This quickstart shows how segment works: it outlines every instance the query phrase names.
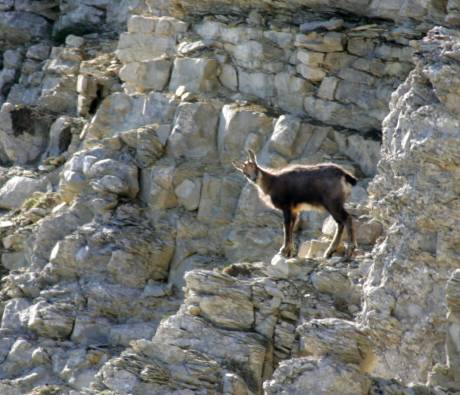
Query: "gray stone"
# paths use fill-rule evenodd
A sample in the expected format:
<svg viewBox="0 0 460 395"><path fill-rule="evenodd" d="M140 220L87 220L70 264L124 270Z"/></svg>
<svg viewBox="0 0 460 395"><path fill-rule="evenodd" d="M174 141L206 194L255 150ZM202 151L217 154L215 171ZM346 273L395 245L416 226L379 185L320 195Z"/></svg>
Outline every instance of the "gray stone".
<svg viewBox="0 0 460 395"><path fill-rule="evenodd" d="M80 48L84 45L85 41L83 37L81 37L71 34L70 34L66 37L65 42L65 43L68 47L75 48Z"/></svg>
<svg viewBox="0 0 460 395"><path fill-rule="evenodd" d="M185 86L186 91L195 92L205 92L214 90L217 86L218 82L217 79L219 68L219 64L215 59L197 58L176 58L174 64L169 87L170 91L174 91L181 86Z"/></svg>
<svg viewBox="0 0 460 395"><path fill-rule="evenodd" d="M295 41L295 45L298 47L304 48L319 52L337 52L343 50L343 40L344 38L342 34L334 32L322 34L313 32L306 35L300 34L296 35Z"/></svg>
<svg viewBox="0 0 460 395"><path fill-rule="evenodd" d="M3 312L1 328L15 332L18 331L23 331L27 328L27 324L29 319L29 309L31 305L30 301L24 298L13 298L6 303Z"/></svg>
<svg viewBox="0 0 460 395"><path fill-rule="evenodd" d="M14 106L9 103L4 103L0 112L0 139L3 150L7 156L12 162L23 165L34 161L42 154L46 147L48 138L49 128L54 118L47 114L31 108L23 106Z"/></svg>
<svg viewBox="0 0 460 395"><path fill-rule="evenodd" d="M354 219L354 227L355 235L358 245L374 245L377 239L381 236L383 232L383 225L373 218L371 218L364 216L362 216L357 219ZM332 238L335 233L337 227L336 223L331 216L328 216L323 224L322 233ZM348 241L348 235L346 231L345 231L342 237L342 241Z"/></svg>
<svg viewBox="0 0 460 395"><path fill-rule="evenodd" d="M14 176L5 183L0 190L0 208L15 209L21 207L22 203L35 192L44 191L46 187L45 183L41 180L19 176Z"/></svg>
<svg viewBox="0 0 460 395"><path fill-rule="evenodd" d="M112 325L110 329L110 340L111 344L117 345L121 345L127 347L131 341L141 339L151 339L155 332L156 326L152 323L145 323L141 323L127 324L116 325Z"/></svg>
<svg viewBox="0 0 460 395"><path fill-rule="evenodd" d="M270 98L274 95L274 83L273 76L270 74L259 72L249 72L243 69L238 69L239 83L239 90L244 93L252 95L266 100Z"/></svg>
<svg viewBox="0 0 460 395"><path fill-rule="evenodd" d="M368 110L363 110L352 104L341 104L337 102L319 99L312 97L306 97L304 101L304 108L307 114L314 118L331 125L339 125L358 130L373 130L379 127L380 121L377 119L370 116Z"/></svg>
<svg viewBox="0 0 460 395"><path fill-rule="evenodd" d="M84 174L90 179L93 179L92 184L93 188L99 191L106 191L124 196L128 196L133 198L137 195L139 188L137 176L138 172L137 167L132 164L128 164L111 159L105 159L94 162Z"/></svg>
<svg viewBox="0 0 460 395"><path fill-rule="evenodd" d="M174 51L176 42L172 37L154 35L147 33L121 33L116 52L117 57L124 63L149 61L159 57L165 54L172 55Z"/></svg>
<svg viewBox="0 0 460 395"><path fill-rule="evenodd" d="M46 60L50 54L51 48L49 45L42 43L38 44L36 44L29 47L26 54L27 57L32 59L41 60Z"/></svg>
<svg viewBox="0 0 460 395"><path fill-rule="evenodd" d="M221 71L218 77L219 81L224 87L233 91L239 90L238 89L238 79L237 72L236 68L232 65L227 63L220 65Z"/></svg>
<svg viewBox="0 0 460 395"><path fill-rule="evenodd" d="M334 100L335 94L336 89L339 81L337 78L333 77L327 77L322 80L322 81L317 93L318 97L325 100Z"/></svg>
<svg viewBox="0 0 460 395"><path fill-rule="evenodd" d="M303 102L303 98L313 92L313 85L305 80L287 72L282 72L275 75L275 88L277 104L284 110L291 113L300 114L304 113Z"/></svg>
<svg viewBox="0 0 460 395"><path fill-rule="evenodd" d="M19 49L15 50L11 49L7 49L3 54L3 67L7 69L10 68L14 69L18 69L21 65L23 60L23 52Z"/></svg>
<svg viewBox="0 0 460 395"><path fill-rule="evenodd" d="M197 209L199 205L201 192L201 181L197 179L195 180L185 180L175 188L175 193L178 199L179 204L183 205L186 209L192 211Z"/></svg>
<svg viewBox="0 0 460 395"><path fill-rule="evenodd" d="M323 29L331 31L332 30L337 30L341 29L344 25L344 21L341 19L335 18L327 20L319 21L306 22L300 25L299 28L301 33L304 33L315 30L321 30Z"/></svg>
<svg viewBox="0 0 460 395"><path fill-rule="evenodd" d="M8 253L3 253L1 256L1 262L2 266L11 271L13 270L17 270L28 267L28 263L23 252L6 252Z"/></svg>
<svg viewBox="0 0 460 395"><path fill-rule="evenodd" d="M327 355L336 357L337 359L346 364L356 364L362 372L370 373L374 367L372 366L374 358L372 351L371 342L367 334L363 331L354 323L350 321L335 319L314 319L297 327L296 331L300 339L300 356L311 356L319 359Z"/></svg>
<svg viewBox="0 0 460 395"><path fill-rule="evenodd" d="M256 111L258 108L245 107L241 107L233 105L225 105L222 109L220 116L217 141L217 145L221 162L225 165L230 165L232 161L241 160L247 156L246 150L251 149L258 151L266 137L272 130L272 118L268 116L262 111Z"/></svg>
<svg viewBox="0 0 460 395"><path fill-rule="evenodd" d="M107 344L111 325L108 319L100 318L93 318L81 315L80 315L75 318L70 338L74 342L78 344L90 345L91 344Z"/></svg>
<svg viewBox="0 0 460 395"><path fill-rule="evenodd" d="M169 80L171 67L171 63L169 60L161 59L153 59L155 60L125 64L120 71L119 75L122 80L126 82L127 86L134 91L143 92L151 90L156 90L160 91L164 89Z"/></svg>
<svg viewBox="0 0 460 395"><path fill-rule="evenodd" d="M173 179L175 171L173 166L159 166L153 166L142 171L141 188L141 194L142 201L146 203L150 209L154 210L172 208L177 206L177 199L174 193Z"/></svg>
<svg viewBox="0 0 460 395"><path fill-rule="evenodd" d="M83 4L72 4L68 9L66 13L60 14L59 18L53 26L53 36L56 38L62 38L68 35L68 34L78 32L78 34L90 33L99 30L102 23L104 23L105 15L104 11L102 9L94 7L90 5L82 3Z"/></svg>
<svg viewBox="0 0 460 395"><path fill-rule="evenodd" d="M30 307L28 324L28 328L33 331L42 336L60 339L67 338L72 332L74 321L72 310L69 305L50 304L44 301L41 301Z"/></svg>
<svg viewBox="0 0 460 395"><path fill-rule="evenodd" d="M327 357L320 360L316 360L307 358L295 358L281 363L275 372L272 379L266 382L264 386L265 393L268 395L280 395L284 393L288 393L294 395L313 394L322 395L333 395L339 393L345 395L362 395L367 394L370 388L371 382L369 378L352 365L346 365Z"/></svg>
<svg viewBox="0 0 460 395"><path fill-rule="evenodd" d="M218 118L218 109L211 104L206 102L199 102L197 103L182 103L178 106L172 130L168 140L168 153L175 158L183 157L193 159L210 159L215 156L216 144L216 134Z"/></svg>
<svg viewBox="0 0 460 395"><path fill-rule="evenodd" d="M300 119L291 116L287 116L283 115L277 121L275 125L273 133L269 141L270 148L274 149L274 150L288 158L292 157L293 154L296 149L295 143L297 138L297 135L300 129Z"/></svg>
<svg viewBox="0 0 460 395"><path fill-rule="evenodd" d="M231 329L248 330L253 326L254 320L254 307L250 299L248 291L244 289L240 290L232 286L236 282L232 277L203 271L194 270L185 274L186 287L189 292L186 304L195 305L199 306L200 310L200 315L220 327ZM206 284L202 283L205 278Z"/></svg>
<svg viewBox="0 0 460 395"><path fill-rule="evenodd" d="M45 156L50 157L57 156L61 154L66 151L69 147L72 141L73 134L76 134L79 129L78 124L73 118L66 116L61 116L52 124L49 133L49 141L48 146L45 152Z"/></svg>
<svg viewBox="0 0 460 395"><path fill-rule="evenodd" d="M154 124L167 124L172 123L178 102L163 93L153 92L146 95L130 96L124 93L118 92L105 98L92 120L87 128L87 132L88 136L100 138L114 136L118 135L122 132Z"/></svg>
<svg viewBox="0 0 460 395"><path fill-rule="evenodd" d="M241 190L241 184L233 177L218 177L207 174L204 174L202 188L201 197L197 217L202 222L212 224L227 224L231 222L238 202L238 198Z"/></svg>
<svg viewBox="0 0 460 395"><path fill-rule="evenodd" d="M44 39L49 38L50 32L50 24L46 19L38 15L22 11L9 11L0 13L0 39L7 40L12 45L20 45L28 42L35 38Z"/></svg>

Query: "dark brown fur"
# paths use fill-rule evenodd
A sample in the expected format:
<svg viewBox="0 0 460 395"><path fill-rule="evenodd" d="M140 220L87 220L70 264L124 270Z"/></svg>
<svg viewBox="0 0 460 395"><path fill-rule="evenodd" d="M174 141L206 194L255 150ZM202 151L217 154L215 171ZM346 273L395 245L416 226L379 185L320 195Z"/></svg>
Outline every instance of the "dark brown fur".
<svg viewBox="0 0 460 395"><path fill-rule="evenodd" d="M327 163L309 166L290 166L280 170L273 170L260 167L253 152L249 150L249 159L241 166L234 162L234 166L239 170L251 181L256 184L263 194L268 197L273 207L282 211L284 219L284 244L280 251L284 255L290 257L293 252L293 245L292 234L300 211L307 209L323 209L330 213L337 223L337 231L325 254L326 257L330 257L336 249L340 241L345 225L348 231L350 246L346 256L350 256L356 245L351 217L345 209L344 204L349 192L347 186L356 185L357 179L343 168L331 163Z"/></svg>

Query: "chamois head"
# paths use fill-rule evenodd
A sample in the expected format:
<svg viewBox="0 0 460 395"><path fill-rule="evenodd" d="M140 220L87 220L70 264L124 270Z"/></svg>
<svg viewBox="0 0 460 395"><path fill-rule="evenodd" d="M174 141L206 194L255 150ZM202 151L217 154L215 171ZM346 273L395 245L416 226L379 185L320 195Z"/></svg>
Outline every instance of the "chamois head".
<svg viewBox="0 0 460 395"><path fill-rule="evenodd" d="M259 173L259 167L257 163L256 155L255 155L254 151L250 150L248 150L248 160L241 164L239 164L235 161L231 163L236 169L244 174L247 178L253 182L256 182L258 173Z"/></svg>

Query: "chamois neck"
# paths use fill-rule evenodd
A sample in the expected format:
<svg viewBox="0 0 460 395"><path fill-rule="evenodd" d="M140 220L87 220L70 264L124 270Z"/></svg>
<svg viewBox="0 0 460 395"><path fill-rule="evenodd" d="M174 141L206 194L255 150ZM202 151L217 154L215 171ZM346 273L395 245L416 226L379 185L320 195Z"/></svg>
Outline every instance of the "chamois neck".
<svg viewBox="0 0 460 395"><path fill-rule="evenodd" d="M258 167L258 171L255 183L265 194L269 194L269 193L271 189L273 179L273 175L267 170L260 167Z"/></svg>

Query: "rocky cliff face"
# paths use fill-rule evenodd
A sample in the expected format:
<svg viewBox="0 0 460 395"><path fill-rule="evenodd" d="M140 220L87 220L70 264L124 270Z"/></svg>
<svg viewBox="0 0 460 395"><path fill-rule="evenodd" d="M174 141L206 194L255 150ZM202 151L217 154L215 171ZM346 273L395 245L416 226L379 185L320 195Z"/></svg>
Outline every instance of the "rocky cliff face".
<svg viewBox="0 0 460 395"><path fill-rule="evenodd" d="M456 29L460 7L455 1L232 1L140 0L68 2L70 1L0 1L0 162L1 310L0 345L0 393L5 394L355 394L452 394L460 390L459 289L458 284L460 151L458 147L460 35ZM263 165L277 167L292 163L334 161L359 176L348 208L354 215L360 249L351 261L320 258L334 232L333 220L320 213L304 213L299 224L298 257L287 260L275 254L282 243L281 215L265 206L254 189L232 168L231 161L244 159L247 149L254 149Z"/></svg>

